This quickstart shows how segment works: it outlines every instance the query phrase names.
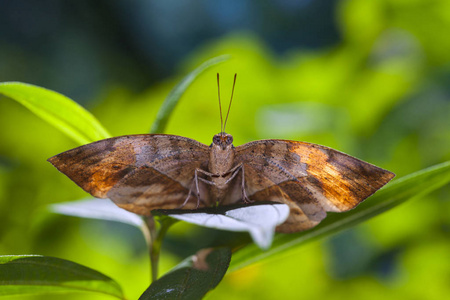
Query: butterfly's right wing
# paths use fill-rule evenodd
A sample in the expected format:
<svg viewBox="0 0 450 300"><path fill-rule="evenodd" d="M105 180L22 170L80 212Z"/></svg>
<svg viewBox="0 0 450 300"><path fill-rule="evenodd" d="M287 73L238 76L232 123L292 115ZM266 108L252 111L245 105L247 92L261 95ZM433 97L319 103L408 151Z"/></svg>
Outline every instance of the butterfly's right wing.
<svg viewBox="0 0 450 300"><path fill-rule="evenodd" d="M284 140L260 140L236 147L236 154L235 161L243 165L245 173L245 189L250 200L257 201L271 201L285 203L290 207L290 214L286 222L276 229L282 232L294 232L308 229L316 225L325 217L327 211L336 212L342 212L353 208L388 182L394 177L393 173L333 149L315 144Z"/></svg>
<svg viewBox="0 0 450 300"><path fill-rule="evenodd" d="M53 165L91 195L101 198L110 198L119 206L130 211L143 215L148 215L153 209L172 209L180 207L188 197L194 178L195 169L207 166L209 158L209 147L194 140L174 135L152 134L146 135L132 135L112 138L99 141L64 152L48 159ZM195 209L197 205L197 199L195 191L190 197L183 209ZM208 201L209 193L205 190L205 186L200 183L201 197L200 208Z"/></svg>

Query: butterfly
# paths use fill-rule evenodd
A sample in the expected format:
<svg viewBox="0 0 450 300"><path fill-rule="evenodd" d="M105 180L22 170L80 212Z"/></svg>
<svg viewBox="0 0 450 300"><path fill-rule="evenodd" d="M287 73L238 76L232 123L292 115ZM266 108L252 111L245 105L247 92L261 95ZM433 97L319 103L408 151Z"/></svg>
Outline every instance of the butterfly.
<svg viewBox="0 0 450 300"><path fill-rule="evenodd" d="M192 139L175 135L161 134L146 134L119 136L87 144L51 157L48 161L92 196L100 198L109 198L120 207L140 215L150 215L154 209L180 209L194 210L200 208L231 205L238 203L249 204L265 201L288 204L290 211L289 216L285 222L277 227L277 231L286 233L302 231L313 227L326 217L326 212L343 212L352 209L391 180L396 174L325 146L304 142L274 139L253 141L235 148L232 135L224 133L232 101L236 79L235 73L231 98L224 124L222 117L220 98L219 73L217 75L221 124L221 132L213 136L212 144L208 146Z"/></svg>

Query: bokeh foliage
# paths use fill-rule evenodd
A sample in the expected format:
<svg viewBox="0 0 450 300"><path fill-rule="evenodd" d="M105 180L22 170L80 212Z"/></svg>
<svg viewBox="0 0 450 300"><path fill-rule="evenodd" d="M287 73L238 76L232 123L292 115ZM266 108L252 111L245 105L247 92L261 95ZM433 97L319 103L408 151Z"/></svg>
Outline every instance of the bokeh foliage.
<svg viewBox="0 0 450 300"><path fill-rule="evenodd" d="M449 41L450 23L450 3L444 0L384 1L339 1L336 17L342 37L340 44L318 51L294 49L282 56L275 55L263 41L250 32L236 32L208 42L187 57L176 74L137 94L124 85L104 85L101 92L87 107L113 135L147 133L163 100L182 76L209 58L227 53L233 56L228 62L206 72L190 87L175 110L166 132L196 139L208 145L220 128L217 103L215 73L221 72L223 100L230 95L233 73L238 73L235 98L227 127L238 145L252 140L266 138L289 138L327 145L388 169L401 176L450 159L450 94L448 82L450 71ZM281 293L285 298L370 299L441 299L449 294L450 212L449 187L399 207L323 243L315 242L293 249L287 253L227 275L222 283L210 295L210 299L276 299ZM52 215L45 211L46 204L79 199L87 195L45 162L48 157L76 146L72 141L8 98L0 99L0 254L18 254L35 253L69 259L105 273L120 282L130 299L135 299L147 288L149 277L147 256L141 234L129 226ZM215 232L177 223L166 240L161 272L167 271L182 258L221 236ZM83 295L84 299L108 299L107 297ZM58 295L30 299L60 299Z"/></svg>

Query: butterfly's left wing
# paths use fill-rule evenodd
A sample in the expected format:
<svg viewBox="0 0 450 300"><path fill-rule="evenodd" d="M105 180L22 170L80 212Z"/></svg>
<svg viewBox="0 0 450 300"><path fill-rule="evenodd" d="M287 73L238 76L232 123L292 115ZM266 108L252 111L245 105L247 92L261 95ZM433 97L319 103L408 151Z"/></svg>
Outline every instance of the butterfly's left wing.
<svg viewBox="0 0 450 300"><path fill-rule="evenodd" d="M99 141L64 152L49 159L52 164L60 171L66 175L87 192L96 197L103 198L110 198L119 206L130 211L143 215L148 215L153 209L173 209L181 206L185 209L195 209L197 205L197 198L194 192L188 196L193 184L195 169L207 166L209 158L209 147L194 140L174 135L154 134L144 134L116 137ZM205 189L205 185L201 182L199 186L202 197L200 207L207 203L209 194ZM190 198L186 205L182 205L189 196Z"/></svg>
<svg viewBox="0 0 450 300"><path fill-rule="evenodd" d="M352 209L392 179L395 175L388 171L333 149L315 144L284 140L262 140L253 142L236 147L236 154L235 161L243 165L245 173L245 189L250 200L257 201L271 201L284 203L290 206L290 215L286 221L276 229L281 232L294 232L308 229L318 224L326 215L326 211L341 212Z"/></svg>

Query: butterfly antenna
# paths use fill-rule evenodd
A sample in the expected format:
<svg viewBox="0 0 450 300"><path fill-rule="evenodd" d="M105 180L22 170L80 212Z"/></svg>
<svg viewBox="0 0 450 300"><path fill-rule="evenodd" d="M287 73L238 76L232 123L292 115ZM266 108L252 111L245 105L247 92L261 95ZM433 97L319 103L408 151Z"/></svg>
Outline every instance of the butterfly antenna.
<svg viewBox="0 0 450 300"><path fill-rule="evenodd" d="M225 129L226 125L230 110L232 102L235 86L236 81L237 73L235 73L234 78L233 84L231 97L227 113L225 121L223 128L223 132Z"/></svg>
<svg viewBox="0 0 450 300"><path fill-rule="evenodd" d="M220 88L219 77L219 73L217 73L217 78L218 92L219 108L220 112L221 126L221 133L222 133L224 128L223 126L223 122L221 106L220 95Z"/></svg>

